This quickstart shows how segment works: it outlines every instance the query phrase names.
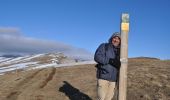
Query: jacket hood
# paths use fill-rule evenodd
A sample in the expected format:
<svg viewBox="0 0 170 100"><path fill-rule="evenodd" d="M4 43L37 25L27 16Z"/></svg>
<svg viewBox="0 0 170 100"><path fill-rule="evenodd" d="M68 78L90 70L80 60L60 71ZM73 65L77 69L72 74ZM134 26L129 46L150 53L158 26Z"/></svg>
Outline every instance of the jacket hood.
<svg viewBox="0 0 170 100"><path fill-rule="evenodd" d="M115 32L115 34L114 32L110 38L109 38L108 42L111 43L112 43L112 38L117 37L119 37L121 40L121 36L119 32Z"/></svg>

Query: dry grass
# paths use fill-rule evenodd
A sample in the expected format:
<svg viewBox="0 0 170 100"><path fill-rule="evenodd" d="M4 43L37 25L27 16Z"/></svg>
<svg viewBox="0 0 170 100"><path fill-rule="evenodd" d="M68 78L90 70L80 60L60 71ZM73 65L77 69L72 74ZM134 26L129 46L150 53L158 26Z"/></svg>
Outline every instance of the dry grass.
<svg viewBox="0 0 170 100"><path fill-rule="evenodd" d="M16 73L11 73L1 76L0 77L0 100L95 100L96 96L96 70L94 65L83 65L79 66L71 67L56 68L52 68L37 70ZM128 83L127 100L170 100L170 61L163 61L156 59L143 59L130 59L128 69Z"/></svg>
<svg viewBox="0 0 170 100"><path fill-rule="evenodd" d="M163 61L156 59L131 59L129 63L128 72L128 100L170 100L170 66L170 61Z"/></svg>

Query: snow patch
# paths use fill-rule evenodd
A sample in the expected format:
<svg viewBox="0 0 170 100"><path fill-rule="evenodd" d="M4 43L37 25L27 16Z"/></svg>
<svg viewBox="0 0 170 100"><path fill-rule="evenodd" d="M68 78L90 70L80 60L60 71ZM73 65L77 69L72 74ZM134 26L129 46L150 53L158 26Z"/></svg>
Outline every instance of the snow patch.
<svg viewBox="0 0 170 100"><path fill-rule="evenodd" d="M16 64L6 67L1 67L0 70L0 74L11 71L16 70L23 69L23 70L28 67L30 67L27 65L37 64L37 62L29 62L25 63Z"/></svg>
<svg viewBox="0 0 170 100"><path fill-rule="evenodd" d="M55 64L57 63L43 65L37 66L33 68L32 68L28 70L34 69L38 69L52 67L68 67L78 65L92 64L96 64L96 62L94 61L82 61L84 62L79 62L75 63L77 62L72 63L62 64Z"/></svg>

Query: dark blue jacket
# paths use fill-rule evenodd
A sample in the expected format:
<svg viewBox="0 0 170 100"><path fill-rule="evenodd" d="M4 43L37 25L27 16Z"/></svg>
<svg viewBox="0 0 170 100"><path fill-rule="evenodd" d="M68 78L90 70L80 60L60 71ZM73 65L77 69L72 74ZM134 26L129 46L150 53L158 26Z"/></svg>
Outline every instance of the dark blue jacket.
<svg viewBox="0 0 170 100"><path fill-rule="evenodd" d="M109 59L112 58L116 58L117 56L115 52L116 51L120 49L114 47L111 43L102 43L97 49L94 56L94 60L97 62L99 67L97 69L97 77L98 79L102 79L110 81L115 81L113 82L117 81L118 70L113 66L114 65L109 64ZM108 45L107 46L107 47L104 46Z"/></svg>

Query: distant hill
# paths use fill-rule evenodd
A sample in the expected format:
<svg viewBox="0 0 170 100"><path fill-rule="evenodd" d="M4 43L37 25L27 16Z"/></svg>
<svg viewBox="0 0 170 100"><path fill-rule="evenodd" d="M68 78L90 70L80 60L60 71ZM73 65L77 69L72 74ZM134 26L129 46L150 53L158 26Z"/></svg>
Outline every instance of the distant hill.
<svg viewBox="0 0 170 100"><path fill-rule="evenodd" d="M38 54L22 56L16 55L4 55L0 57L0 74L7 72L15 71L16 69L19 70L28 70L37 68L42 67L54 66L54 65L70 63L79 62L84 61L81 59L76 59L65 56L63 53L45 53L43 54Z"/></svg>
<svg viewBox="0 0 170 100"><path fill-rule="evenodd" d="M160 60L160 59L152 57L135 57L130 59L149 59Z"/></svg>
<svg viewBox="0 0 170 100"><path fill-rule="evenodd" d="M21 57L21 55L14 55L10 54L8 55L1 55L0 57L11 58Z"/></svg>

